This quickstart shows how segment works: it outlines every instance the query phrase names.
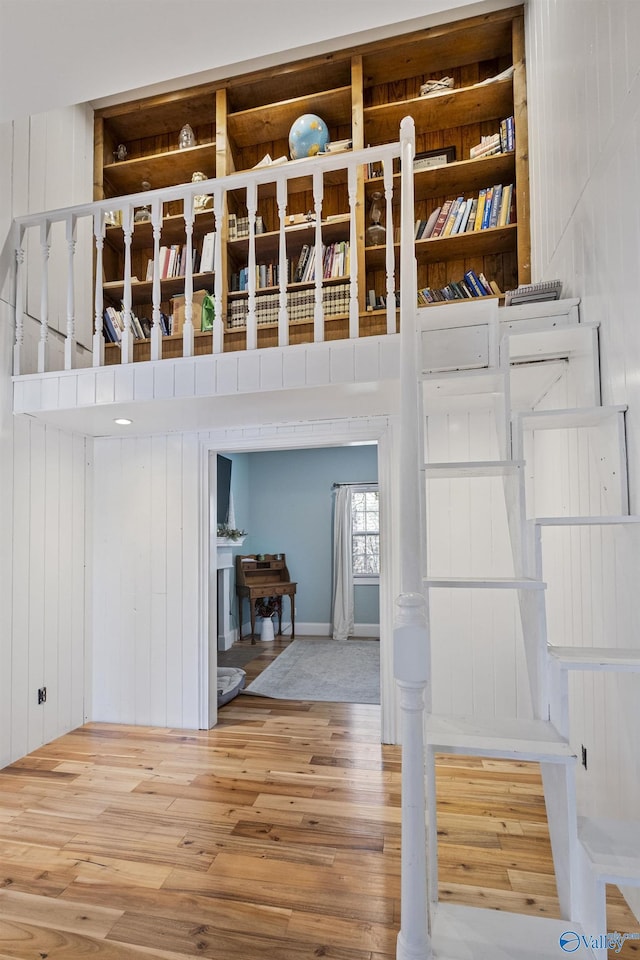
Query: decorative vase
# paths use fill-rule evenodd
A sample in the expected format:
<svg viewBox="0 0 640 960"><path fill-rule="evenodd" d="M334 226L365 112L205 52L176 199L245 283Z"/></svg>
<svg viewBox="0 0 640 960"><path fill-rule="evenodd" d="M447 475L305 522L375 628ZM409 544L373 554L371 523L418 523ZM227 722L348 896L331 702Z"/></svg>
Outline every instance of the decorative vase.
<svg viewBox="0 0 640 960"><path fill-rule="evenodd" d="M269 642L274 640L274 632L273 619L270 617L264 617L261 622L260 639L263 642Z"/></svg>
<svg viewBox="0 0 640 960"><path fill-rule="evenodd" d="M366 231L366 242L367 246L384 245L386 237L386 232L385 228L381 223L383 209L382 205L383 199L383 194L377 191L372 194L372 200L369 213L371 222Z"/></svg>

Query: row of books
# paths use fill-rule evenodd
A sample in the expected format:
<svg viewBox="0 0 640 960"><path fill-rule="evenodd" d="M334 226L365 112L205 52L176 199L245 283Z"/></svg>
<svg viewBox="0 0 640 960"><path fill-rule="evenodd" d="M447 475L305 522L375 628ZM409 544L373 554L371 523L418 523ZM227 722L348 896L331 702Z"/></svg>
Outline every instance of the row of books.
<svg viewBox="0 0 640 960"><path fill-rule="evenodd" d="M159 251L159 275L161 280L171 278L185 276L187 261L187 244L174 244L170 246L160 246ZM215 241L216 233L210 232L203 237L201 253L194 248L192 252L192 273L203 272L213 272L214 267ZM153 281L154 259L148 259L145 280Z"/></svg>
<svg viewBox="0 0 640 960"><path fill-rule="evenodd" d="M125 315L123 310L119 311L112 307L108 307L104 309L103 318L103 333L105 342L114 343L120 343L125 329ZM146 318L139 318L131 311L131 330L135 339L145 339L150 337L151 333L151 322Z"/></svg>
<svg viewBox="0 0 640 960"><path fill-rule="evenodd" d="M349 241L337 241L327 245L322 245L322 259L323 279L330 279L348 275L350 268L350 246ZM315 258L315 244L303 244L297 266L294 273L293 282L310 282L315 280L316 256Z"/></svg>
<svg viewBox="0 0 640 960"><path fill-rule="evenodd" d="M350 283L346 282L322 288L322 309L324 317L332 317L348 314L350 298ZM313 321L315 306L315 290L288 290L286 300L287 313L289 321ZM255 304L256 321L258 325L278 323L280 305L280 296L277 291L257 298ZM232 329L246 326L248 310L246 300L236 300L230 302L227 314L227 328Z"/></svg>
<svg viewBox="0 0 640 960"><path fill-rule="evenodd" d="M483 273L477 273L473 270L468 270L461 281L451 281L442 288L436 288L428 287L418 290L417 298L418 306L424 306L431 303L455 300L461 300L489 296L501 296L502 292L495 280L488 281Z"/></svg>
<svg viewBox="0 0 640 960"><path fill-rule="evenodd" d="M487 229L493 227L503 227L515 221L515 195L512 184L504 185L498 184L480 190L478 197L465 199L461 196L455 199L447 200L433 211L427 220L416 220L414 234L415 240L432 239Z"/></svg>
<svg viewBox="0 0 640 960"><path fill-rule="evenodd" d="M481 137L481 142L470 149L470 159L476 159L500 153L514 152L515 146L515 131L514 116L503 119L500 123L499 130L495 133L490 135Z"/></svg>
<svg viewBox="0 0 640 960"><path fill-rule="evenodd" d="M238 217L235 213L229 213L227 219L229 240L233 240L242 239L248 237L250 232L249 227L249 216ZM261 215L256 215L255 220L255 235L265 233L265 226Z"/></svg>
<svg viewBox="0 0 640 960"><path fill-rule="evenodd" d="M255 269L255 285L256 289L261 289L278 286L280 281L280 268L279 263L271 263L256 264ZM248 290L249 282L249 268L245 267L237 272L230 275L230 291L235 292ZM288 260L286 261L287 279L288 283L292 281L291 268Z"/></svg>

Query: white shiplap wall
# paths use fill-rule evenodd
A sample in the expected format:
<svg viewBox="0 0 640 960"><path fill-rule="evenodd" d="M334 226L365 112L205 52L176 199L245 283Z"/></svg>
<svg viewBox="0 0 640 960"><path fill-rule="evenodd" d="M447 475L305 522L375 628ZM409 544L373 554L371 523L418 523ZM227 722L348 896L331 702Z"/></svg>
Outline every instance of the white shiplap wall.
<svg viewBox="0 0 640 960"><path fill-rule="evenodd" d="M0 474L0 767L84 722L86 618L85 587L86 543L91 531L86 522L86 494L90 465L84 437L75 437L27 417L12 416L11 379L14 332L11 305L15 300L12 284L13 244L9 233L13 216L91 198L91 116L88 107L62 109L44 118L29 118L0 126L0 165L3 173L0 194ZM57 327L66 323L66 273L60 272L52 282L53 303L52 321ZM34 367L39 323L28 320L24 336L30 366ZM37 688L47 686L47 703L38 707ZM52 334L52 348L62 354L61 339ZM30 304L35 316L39 313L39 294ZM81 296L77 308L91 319Z"/></svg>
<svg viewBox="0 0 640 960"><path fill-rule="evenodd" d="M562 278L566 295L581 297L581 319L600 322L603 403L628 404L627 424L631 511L640 511L640 328L637 315L637 274L640 261L640 220L636 198L640 189L640 4L633 0L529 0L527 18L529 108L534 279ZM595 531L588 536L600 542L595 554L585 548L585 532L573 532L563 545L547 546L547 570L555 579L550 591L550 621L556 642L639 646L637 592L628 578L639 562L637 535L629 530L609 533ZM572 684L574 729L594 759L587 772L580 771L580 803L585 812L601 815L636 817L640 782L640 764L631 733L640 727L640 680L637 675L599 677L577 674ZM619 583L610 590L602 575L613 568ZM616 565L609 568L604 560L588 560L599 551ZM630 631L619 624L634 625Z"/></svg>
<svg viewBox="0 0 640 960"><path fill-rule="evenodd" d="M92 720L198 728L199 438L197 434L172 435L131 440L112 439L95 441L93 492L94 538L93 593L94 642L92 672Z"/></svg>

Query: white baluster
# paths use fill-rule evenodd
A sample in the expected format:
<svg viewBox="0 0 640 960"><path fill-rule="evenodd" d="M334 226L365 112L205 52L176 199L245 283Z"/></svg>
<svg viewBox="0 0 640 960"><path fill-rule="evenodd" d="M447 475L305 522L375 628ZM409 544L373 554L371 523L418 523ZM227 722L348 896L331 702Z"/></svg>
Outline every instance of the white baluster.
<svg viewBox="0 0 640 960"><path fill-rule="evenodd" d="M389 160L383 162L384 176L384 185L386 205L386 301L387 334L396 334L395 272L394 231L392 203L393 195L393 162Z"/></svg>
<svg viewBox="0 0 640 960"><path fill-rule="evenodd" d="M314 342L324 341L323 279L322 217L323 185L323 178L322 171L314 171L313 178L313 188L315 219L315 274L314 309Z"/></svg>
<svg viewBox="0 0 640 960"><path fill-rule="evenodd" d="M13 371L16 376L20 375L21 371L22 350L24 341L24 264L25 257L24 244L25 227L21 225L17 225L16 232L15 255L16 259L15 292L15 337L13 361Z"/></svg>
<svg viewBox="0 0 640 960"><path fill-rule="evenodd" d="M356 217L357 209L357 171L355 166L350 165L348 169L348 189L350 213L350 245L349 250L350 272L349 334L353 340L359 336L358 274L358 261L357 254L358 248L357 221Z"/></svg>
<svg viewBox="0 0 640 960"><path fill-rule="evenodd" d="M41 329L38 347L38 354L37 369L38 373L46 372L48 353L48 272L50 249L50 239L51 225L49 221L45 220L41 223L40 237L42 260L42 274L40 311Z"/></svg>
<svg viewBox="0 0 640 960"><path fill-rule="evenodd" d="M193 194L185 195L183 204L186 239L185 303L185 317L183 329L183 357L193 357L194 349L193 299L193 235L194 215Z"/></svg>
<svg viewBox="0 0 640 960"><path fill-rule="evenodd" d="M77 233L77 217L71 214L66 221L66 237L68 252L67 315L66 336L64 351L64 368L68 370L73 368L73 355L75 343L75 300L74 267L75 252Z"/></svg>
<svg viewBox="0 0 640 960"><path fill-rule="evenodd" d="M255 182L250 182L247 187L247 204L249 228L248 273L248 307L246 325L246 349L253 349L257 348L256 294L256 266L255 243L255 220L257 208L257 186Z"/></svg>
<svg viewBox="0 0 640 960"><path fill-rule="evenodd" d="M153 263L152 286L152 324L150 342L150 360L159 360L162 356L161 296L160 257L160 247L162 224L162 203L159 197L154 197L151 206L151 218L153 234Z"/></svg>
<svg viewBox="0 0 640 960"><path fill-rule="evenodd" d="M285 227L286 223L287 195L287 180L282 177L277 180L277 200L279 220L279 302L278 325L278 346L287 346L289 342L289 329L287 303L287 285L288 281L286 235Z"/></svg>
<svg viewBox="0 0 640 960"><path fill-rule="evenodd" d="M124 242L124 282L123 315L124 328L121 340L121 363L129 363L133 361L133 338L131 313L132 315L132 287L131 250L133 227L133 207L127 203L122 211Z"/></svg>
<svg viewBox="0 0 640 960"><path fill-rule="evenodd" d="M427 873L424 708L430 709L430 696L425 705L430 669L428 610L422 582L422 564L424 519L421 515L419 450L421 422L419 412L418 358L418 335L416 325L416 266L413 237L414 215L413 186L413 164L415 137L413 119L405 118L401 125L401 329L400 508L399 519L401 590L394 629L394 674L400 693L402 735L401 927L397 943L397 960L427 960L432 956L427 922Z"/></svg>
<svg viewBox="0 0 640 960"><path fill-rule="evenodd" d="M95 287L94 300L93 366L104 366L105 352L105 344L103 326L104 301L103 296L103 254L105 235L105 226L104 211L99 209L94 212L94 235L96 251Z"/></svg>
<svg viewBox="0 0 640 960"><path fill-rule="evenodd" d="M212 350L216 353L222 353L224 348L224 321L222 311L222 285L223 281L222 258L222 241L221 243L224 211L224 204L223 193L221 189L215 189L214 195L215 230L214 251L214 316L212 342Z"/></svg>

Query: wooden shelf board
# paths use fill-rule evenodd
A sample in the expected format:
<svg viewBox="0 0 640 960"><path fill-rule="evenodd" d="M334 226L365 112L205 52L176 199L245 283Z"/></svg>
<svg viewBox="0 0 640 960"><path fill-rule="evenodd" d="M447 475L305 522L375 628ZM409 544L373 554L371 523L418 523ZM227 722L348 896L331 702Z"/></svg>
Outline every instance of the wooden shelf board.
<svg viewBox="0 0 640 960"><path fill-rule="evenodd" d="M293 164L302 171L299 176L291 176L287 181L287 188L289 197L302 193L310 193L312 189L312 175L303 173L306 157L283 165L290 170ZM323 179L324 186L347 186L347 169L343 168L324 172ZM276 197L276 183L273 181L258 185L258 203L267 199L272 199ZM246 190L242 189L229 191L230 194L238 196L241 202L244 202ZM274 174L280 168L279 164L273 166ZM244 170L234 172L249 172Z"/></svg>
<svg viewBox="0 0 640 960"><path fill-rule="evenodd" d="M366 87L390 83L425 74L432 77L441 75L449 69L498 57L510 57L512 48L512 32L511 13L506 17L499 10L484 18L484 22L475 21L471 30L466 20L450 24L424 29L406 38L388 40L376 45L375 52L364 52L363 61L364 82Z"/></svg>
<svg viewBox="0 0 640 960"><path fill-rule="evenodd" d="M104 170L105 187L110 186L114 196L123 196L140 192L142 181L147 180L151 185L151 190L183 183L190 183L194 171L203 171L209 179L215 177L216 143L203 143L187 149L164 152L105 165Z"/></svg>
<svg viewBox="0 0 640 960"><path fill-rule="evenodd" d="M414 177L414 198L416 202L437 197L456 196L462 193L477 193L480 189L499 183L505 184L515 182L515 155L513 151L482 158L462 160L425 170L416 171ZM381 188L383 181L379 176L365 180L365 188L367 196ZM395 173L393 177L393 191L395 199L399 198L400 190L400 173Z"/></svg>
<svg viewBox="0 0 640 960"><path fill-rule="evenodd" d="M415 248L416 257L419 263L434 263L451 260L461 260L515 250L517 238L517 223L502 227L490 228L442 238L429 239L416 241ZM386 262L386 247L383 245L375 247L365 247L367 269L384 269ZM399 244L394 244L396 261L399 257Z"/></svg>
<svg viewBox="0 0 640 960"><path fill-rule="evenodd" d="M315 222L285 226L288 252L298 250L306 243L313 243L315 239ZM349 215L322 222L322 232L323 242L330 243L349 239ZM256 235L256 258L269 258L277 261L279 254L280 232L276 230ZM233 257L246 262L249 248L249 237L244 237L240 239L228 241L228 250Z"/></svg>
<svg viewBox="0 0 640 960"><path fill-rule="evenodd" d="M461 88L430 97L421 97L364 108L364 122L365 142L380 144L397 139L401 120L408 115L413 116L417 128L423 133L452 128L493 119L500 120L513 114L513 91L511 78L487 84Z"/></svg>
<svg viewBox="0 0 640 960"><path fill-rule="evenodd" d="M229 114L228 119L228 130L230 139L237 147L243 147L258 143L267 143L288 138L290 127L301 114L312 113L320 115L329 128L351 123L351 86L338 88L265 105Z"/></svg>
<svg viewBox="0 0 640 960"><path fill-rule="evenodd" d="M132 305L135 306L141 303L151 303L153 292L153 281L133 281L131 285L132 293ZM184 293L185 278L184 276L161 279L161 292L163 301L171 297ZM104 295L115 302L121 301L124 296L124 281L111 281L103 284ZM209 273L193 274L193 287L194 291L198 289L212 288L214 273Z"/></svg>
<svg viewBox="0 0 640 960"><path fill-rule="evenodd" d="M163 217L160 244L165 245L173 243L185 243L186 239L184 219L182 215L173 215ZM132 238L132 249L153 248L153 228L150 221L135 223ZM195 241L206 233L214 229L214 219L212 210L208 210L195 214L193 235ZM106 242L120 253L124 248L124 237L122 228L118 226L107 226L105 233Z"/></svg>
<svg viewBox="0 0 640 960"><path fill-rule="evenodd" d="M315 290L315 281L287 283L287 291L306 290ZM340 283L348 282L350 278L347 274L339 277L324 278L321 285L334 285ZM232 291L228 292L228 299L233 300L248 299L248 290ZM279 292L279 286L272 286L270 287L256 288L256 296Z"/></svg>
<svg viewBox="0 0 640 960"><path fill-rule="evenodd" d="M216 87L220 85L206 84L179 91L157 95L101 109L96 112L96 116L104 119L115 142L123 142L136 141L150 137L171 134L175 136L176 148L180 129L186 123L190 123L194 129L204 123L215 123Z"/></svg>

